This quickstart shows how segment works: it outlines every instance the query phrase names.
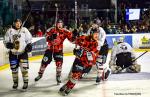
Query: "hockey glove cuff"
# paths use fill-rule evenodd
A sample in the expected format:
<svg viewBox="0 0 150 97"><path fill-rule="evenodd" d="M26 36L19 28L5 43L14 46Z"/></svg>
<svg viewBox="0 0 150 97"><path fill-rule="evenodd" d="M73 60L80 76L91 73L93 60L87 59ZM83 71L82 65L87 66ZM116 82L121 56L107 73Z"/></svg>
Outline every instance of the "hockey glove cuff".
<svg viewBox="0 0 150 97"><path fill-rule="evenodd" d="M31 52L32 50L32 44L30 43L28 44L27 44L25 48L25 52Z"/></svg>

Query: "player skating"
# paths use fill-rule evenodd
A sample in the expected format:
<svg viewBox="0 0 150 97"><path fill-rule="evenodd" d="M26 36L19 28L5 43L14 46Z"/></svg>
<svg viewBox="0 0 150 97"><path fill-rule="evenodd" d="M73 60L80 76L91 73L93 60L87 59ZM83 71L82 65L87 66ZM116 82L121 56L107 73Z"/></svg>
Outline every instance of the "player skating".
<svg viewBox="0 0 150 97"><path fill-rule="evenodd" d="M109 47L108 49L108 45L106 39L106 33L102 27L100 27L101 23L102 22L98 19L94 19L92 23L92 25L90 29L88 30L88 34L89 36L92 32L92 30L97 29L99 30L98 46L99 51L100 49L99 54L96 60L96 64L97 72L96 83L100 83L101 80L106 80L110 74L110 68L108 66L104 66L105 62L106 63ZM86 71L85 70L85 74L86 72L88 73L90 69Z"/></svg>
<svg viewBox="0 0 150 97"><path fill-rule="evenodd" d="M85 69L88 68L92 67L92 65L95 65L96 59L97 56L99 51L98 52L97 46L98 48L98 36L99 34L97 30L93 30L93 34L92 32L89 36L81 36L76 39L75 43L80 46L80 48L75 50L74 51L76 57L75 58L71 72L71 77L69 79L67 83L60 88L59 93L63 95L68 95L69 93L73 88L77 82L77 81L81 79L83 77L81 77L84 72Z"/></svg>

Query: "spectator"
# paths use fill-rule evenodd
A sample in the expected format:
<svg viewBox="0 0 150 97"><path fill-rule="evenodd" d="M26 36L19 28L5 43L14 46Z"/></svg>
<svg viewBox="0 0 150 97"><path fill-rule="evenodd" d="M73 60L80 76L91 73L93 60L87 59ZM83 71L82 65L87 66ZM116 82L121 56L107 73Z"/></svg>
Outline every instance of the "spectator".
<svg viewBox="0 0 150 97"><path fill-rule="evenodd" d="M42 37L43 35L43 33L39 27L38 30L36 33L36 37Z"/></svg>

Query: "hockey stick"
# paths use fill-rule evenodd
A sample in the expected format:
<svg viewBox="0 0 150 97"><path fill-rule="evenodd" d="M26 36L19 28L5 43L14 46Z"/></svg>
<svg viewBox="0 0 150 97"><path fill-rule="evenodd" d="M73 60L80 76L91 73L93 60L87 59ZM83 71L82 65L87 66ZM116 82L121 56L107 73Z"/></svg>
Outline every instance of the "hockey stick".
<svg viewBox="0 0 150 97"><path fill-rule="evenodd" d="M55 25L54 25L56 29L56 25L58 17L58 6L56 2L55 4L56 10L55 21Z"/></svg>
<svg viewBox="0 0 150 97"><path fill-rule="evenodd" d="M77 29L77 0L75 0L75 29Z"/></svg>
<svg viewBox="0 0 150 97"><path fill-rule="evenodd" d="M19 31L18 32L17 37L18 37L20 33L22 28L30 16L31 14L31 6L28 0L26 0L27 4L29 8L29 11L25 19L20 27ZM17 55L18 58L18 53ZM18 52L18 50L16 51Z"/></svg>
<svg viewBox="0 0 150 97"><path fill-rule="evenodd" d="M132 62L135 62L135 61L147 53L148 51L146 51L133 60L132 60ZM126 69L127 67L124 67L120 70L118 72L122 71L123 69ZM131 67L132 65L130 65ZM129 67L129 66L128 66Z"/></svg>
<svg viewBox="0 0 150 97"><path fill-rule="evenodd" d="M146 51L133 60L131 61L134 62L141 57L149 51Z"/></svg>
<svg viewBox="0 0 150 97"><path fill-rule="evenodd" d="M31 14L31 6L29 1L27 0L26 1L29 8L29 13L27 15L20 28L22 28L28 19ZM19 32L20 32L20 31L19 30Z"/></svg>
<svg viewBox="0 0 150 97"><path fill-rule="evenodd" d="M75 25L74 29L77 29L77 0L75 0L75 7L74 5L75 11ZM69 72L68 77L69 78L71 78L73 65L72 66ZM77 45L76 43L74 49L77 49ZM76 36L75 37L76 39Z"/></svg>
<svg viewBox="0 0 150 97"><path fill-rule="evenodd" d="M20 28L21 28L22 28L28 19L31 14L31 6L28 0L26 0L27 4L29 8L29 11L27 15ZM21 30L22 29L20 29L18 33L19 34Z"/></svg>

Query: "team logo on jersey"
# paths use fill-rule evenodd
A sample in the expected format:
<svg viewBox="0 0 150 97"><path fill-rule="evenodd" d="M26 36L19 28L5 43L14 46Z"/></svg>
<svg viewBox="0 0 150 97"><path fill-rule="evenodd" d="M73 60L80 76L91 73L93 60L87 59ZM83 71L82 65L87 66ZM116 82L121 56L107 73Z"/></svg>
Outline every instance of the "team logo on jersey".
<svg viewBox="0 0 150 97"><path fill-rule="evenodd" d="M120 49L121 48L123 50L127 50L127 46L125 45L121 45Z"/></svg>
<svg viewBox="0 0 150 97"><path fill-rule="evenodd" d="M20 43L18 40L21 36L20 34L17 34L13 35L13 39L14 47L17 51L19 49Z"/></svg>
<svg viewBox="0 0 150 97"><path fill-rule="evenodd" d="M49 61L48 60L48 57L44 57L43 60L45 62Z"/></svg>

